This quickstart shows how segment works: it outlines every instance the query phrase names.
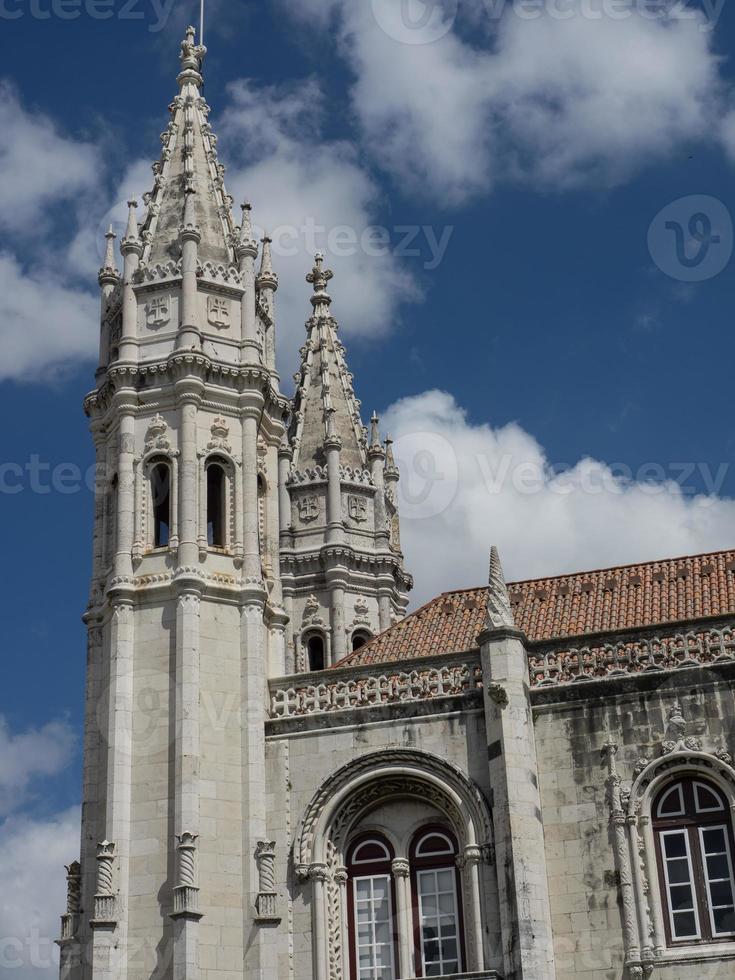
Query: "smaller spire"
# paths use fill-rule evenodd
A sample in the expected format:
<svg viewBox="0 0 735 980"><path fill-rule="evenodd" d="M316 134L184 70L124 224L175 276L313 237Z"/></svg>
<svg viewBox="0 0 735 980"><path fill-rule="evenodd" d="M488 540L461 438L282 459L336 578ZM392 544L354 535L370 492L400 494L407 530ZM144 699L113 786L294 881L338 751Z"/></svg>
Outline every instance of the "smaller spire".
<svg viewBox="0 0 735 980"><path fill-rule="evenodd" d="M253 236L251 217L251 211L252 207L249 202L244 202L241 206L243 212L239 238L236 244L236 249L239 255L250 255L254 258L257 254L257 243Z"/></svg>
<svg viewBox="0 0 735 980"><path fill-rule="evenodd" d="M125 234L121 242L121 251L124 256L128 252L136 252L141 255L143 246L139 236L139 230L137 218L137 211L138 203L135 199L128 200L128 219Z"/></svg>
<svg viewBox="0 0 735 980"><path fill-rule="evenodd" d="M492 629L506 628L515 626L514 618L497 547L493 545L490 552L489 577L489 583L487 603L487 628Z"/></svg>
<svg viewBox="0 0 735 980"><path fill-rule="evenodd" d="M371 417L371 449L379 448L378 449L382 448L380 440L379 429L379 418L376 411L374 411Z"/></svg>
<svg viewBox="0 0 735 980"><path fill-rule="evenodd" d="M388 436L385 441L386 460L385 465L385 475L388 477L392 477L398 480L399 471L395 461L392 447L393 443L392 437Z"/></svg>
<svg viewBox="0 0 735 980"><path fill-rule="evenodd" d="M262 245L261 263L257 283L258 289L269 288L275 290L278 285L278 277L273 270L272 261L271 245L272 241L267 234L261 239Z"/></svg>
<svg viewBox="0 0 735 980"><path fill-rule="evenodd" d="M105 235L106 241L105 255L103 263L99 273L99 277L100 285L116 281L119 277L119 272L115 265L114 242L117 237L113 229L111 223Z"/></svg>

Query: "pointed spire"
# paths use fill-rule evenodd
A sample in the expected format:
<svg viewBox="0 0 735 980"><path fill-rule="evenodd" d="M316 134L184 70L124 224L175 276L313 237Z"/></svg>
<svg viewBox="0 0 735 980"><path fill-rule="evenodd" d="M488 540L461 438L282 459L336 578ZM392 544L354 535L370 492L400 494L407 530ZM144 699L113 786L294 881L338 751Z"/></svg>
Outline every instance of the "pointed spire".
<svg viewBox="0 0 735 980"><path fill-rule="evenodd" d="M267 234L261 239L262 245L262 250L260 270L257 279L257 285L259 289L270 289L275 290L278 286L278 277L273 270L272 261L271 245L272 241Z"/></svg>
<svg viewBox="0 0 735 980"><path fill-rule="evenodd" d="M382 449L379 432L379 418L376 412L374 411L371 418L371 436L370 449Z"/></svg>
<svg viewBox="0 0 735 980"><path fill-rule="evenodd" d="M121 242L121 251L123 255L130 251L142 253L142 243L139 237L139 231L137 217L137 211L138 203L135 199L128 200L128 219L125 234Z"/></svg>
<svg viewBox="0 0 735 980"><path fill-rule="evenodd" d="M119 273L115 263L114 244L116 236L111 223L105 236L106 240L105 254L102 266L99 273L99 281L101 286L105 284L113 284L119 279Z"/></svg>
<svg viewBox="0 0 735 980"><path fill-rule="evenodd" d="M386 455L385 470L386 477L395 479L397 480L399 476L399 471L395 461L393 450L393 440L389 435L385 441L385 451Z"/></svg>
<svg viewBox="0 0 735 980"><path fill-rule="evenodd" d="M251 216L251 204L248 202L244 202L241 207L243 213L238 240L236 246L236 250L239 256L246 255L257 256L257 243L253 236Z"/></svg>
<svg viewBox="0 0 735 980"><path fill-rule="evenodd" d="M497 547L493 545L490 552L489 581L487 604L487 628L492 629L506 628L515 626L514 618Z"/></svg>

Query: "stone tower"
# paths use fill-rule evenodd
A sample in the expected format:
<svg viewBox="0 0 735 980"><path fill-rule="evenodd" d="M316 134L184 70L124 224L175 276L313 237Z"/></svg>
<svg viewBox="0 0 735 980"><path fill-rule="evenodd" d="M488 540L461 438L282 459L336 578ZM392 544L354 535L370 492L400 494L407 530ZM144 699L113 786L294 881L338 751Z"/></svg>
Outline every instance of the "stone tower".
<svg viewBox="0 0 735 980"><path fill-rule="evenodd" d="M197 47L191 27L182 45L178 87L142 224L133 201L121 246L122 274L115 267L112 230L99 280L102 294L100 362L94 391L85 399L100 471L96 500L92 591L86 619L89 632L81 873L70 871L70 899L62 936L62 976L71 980L193 980L209 969L264 978L278 975L271 961L268 896L260 889L269 861L266 827L264 723L267 675L284 675L286 622L279 575L278 456L290 403L279 393L275 364L273 299L277 284L266 239L259 268L246 204L240 229L235 226L202 90L203 45ZM201 930L207 928L218 963L201 964L197 949Z"/></svg>
<svg viewBox="0 0 735 980"><path fill-rule="evenodd" d="M350 374L326 287L334 274L323 266L323 256L318 254L307 280L312 286L312 314L306 324L307 340L301 351L301 370L295 375L296 389L291 426L279 452L281 505L280 561L285 606L289 617L289 666L296 671L316 670L331 665L404 615L412 580L403 568L395 494L398 476L389 441L381 445L377 416L372 417L370 438L363 425Z"/></svg>

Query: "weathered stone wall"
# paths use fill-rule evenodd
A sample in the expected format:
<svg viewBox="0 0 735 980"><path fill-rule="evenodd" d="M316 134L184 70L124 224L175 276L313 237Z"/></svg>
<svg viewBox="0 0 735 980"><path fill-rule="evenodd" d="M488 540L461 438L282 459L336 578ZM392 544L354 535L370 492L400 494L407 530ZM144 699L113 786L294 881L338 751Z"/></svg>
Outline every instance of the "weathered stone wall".
<svg viewBox="0 0 735 980"><path fill-rule="evenodd" d="M267 745L268 794L267 801L271 835L278 843L276 871L283 926L279 931L278 980L309 980L313 977L312 924L312 883L295 880L289 858L297 826L313 796L326 779L346 764L372 752L393 749L407 749L427 753L454 764L475 781L485 796L489 794L486 738L483 712L476 701L470 706L457 704L462 699L447 700L440 705L424 702L343 713L339 719L330 718L330 727L324 727L325 715L301 721L301 732L277 722L270 724ZM485 921L484 944L492 966L498 969L502 960L499 936L499 916L495 868L484 863L481 868Z"/></svg>
<svg viewBox="0 0 735 980"><path fill-rule="evenodd" d="M616 761L623 788L630 786L638 759L660 757L670 711L678 699L688 726L688 735L701 739L703 750L714 753L735 748L735 670L725 665L718 667L645 674L614 681L584 683L534 693L537 748L557 974L559 978L573 977L588 980L618 980L624 976L623 920L610 809L606 796L607 765L603 746L611 741L619 745ZM711 978L729 977L735 973L735 959L724 961L662 963L656 967L654 976L663 980L685 980L695 975ZM651 882L651 898L656 897L657 882Z"/></svg>

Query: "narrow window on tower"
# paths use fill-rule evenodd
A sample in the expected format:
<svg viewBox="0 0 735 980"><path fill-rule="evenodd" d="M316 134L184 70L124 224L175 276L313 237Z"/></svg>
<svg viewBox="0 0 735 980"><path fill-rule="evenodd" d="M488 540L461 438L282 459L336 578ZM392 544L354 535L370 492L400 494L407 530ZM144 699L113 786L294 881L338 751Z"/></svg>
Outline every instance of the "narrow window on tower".
<svg viewBox="0 0 735 980"><path fill-rule="evenodd" d="M325 656L324 639L321 634L312 634L307 641L307 650L308 660L307 669L310 671L320 671L324 669L325 665Z"/></svg>
<svg viewBox="0 0 735 980"><path fill-rule="evenodd" d="M208 465L207 470L207 541L209 546L222 548L226 547L225 521L226 505L225 493L226 489L226 476L224 468L219 463L213 462Z"/></svg>
<svg viewBox="0 0 735 980"><path fill-rule="evenodd" d="M169 543L170 531L170 469L168 464L160 462L154 465L151 471L150 481L152 498L153 522L153 544L155 548L167 547Z"/></svg>

